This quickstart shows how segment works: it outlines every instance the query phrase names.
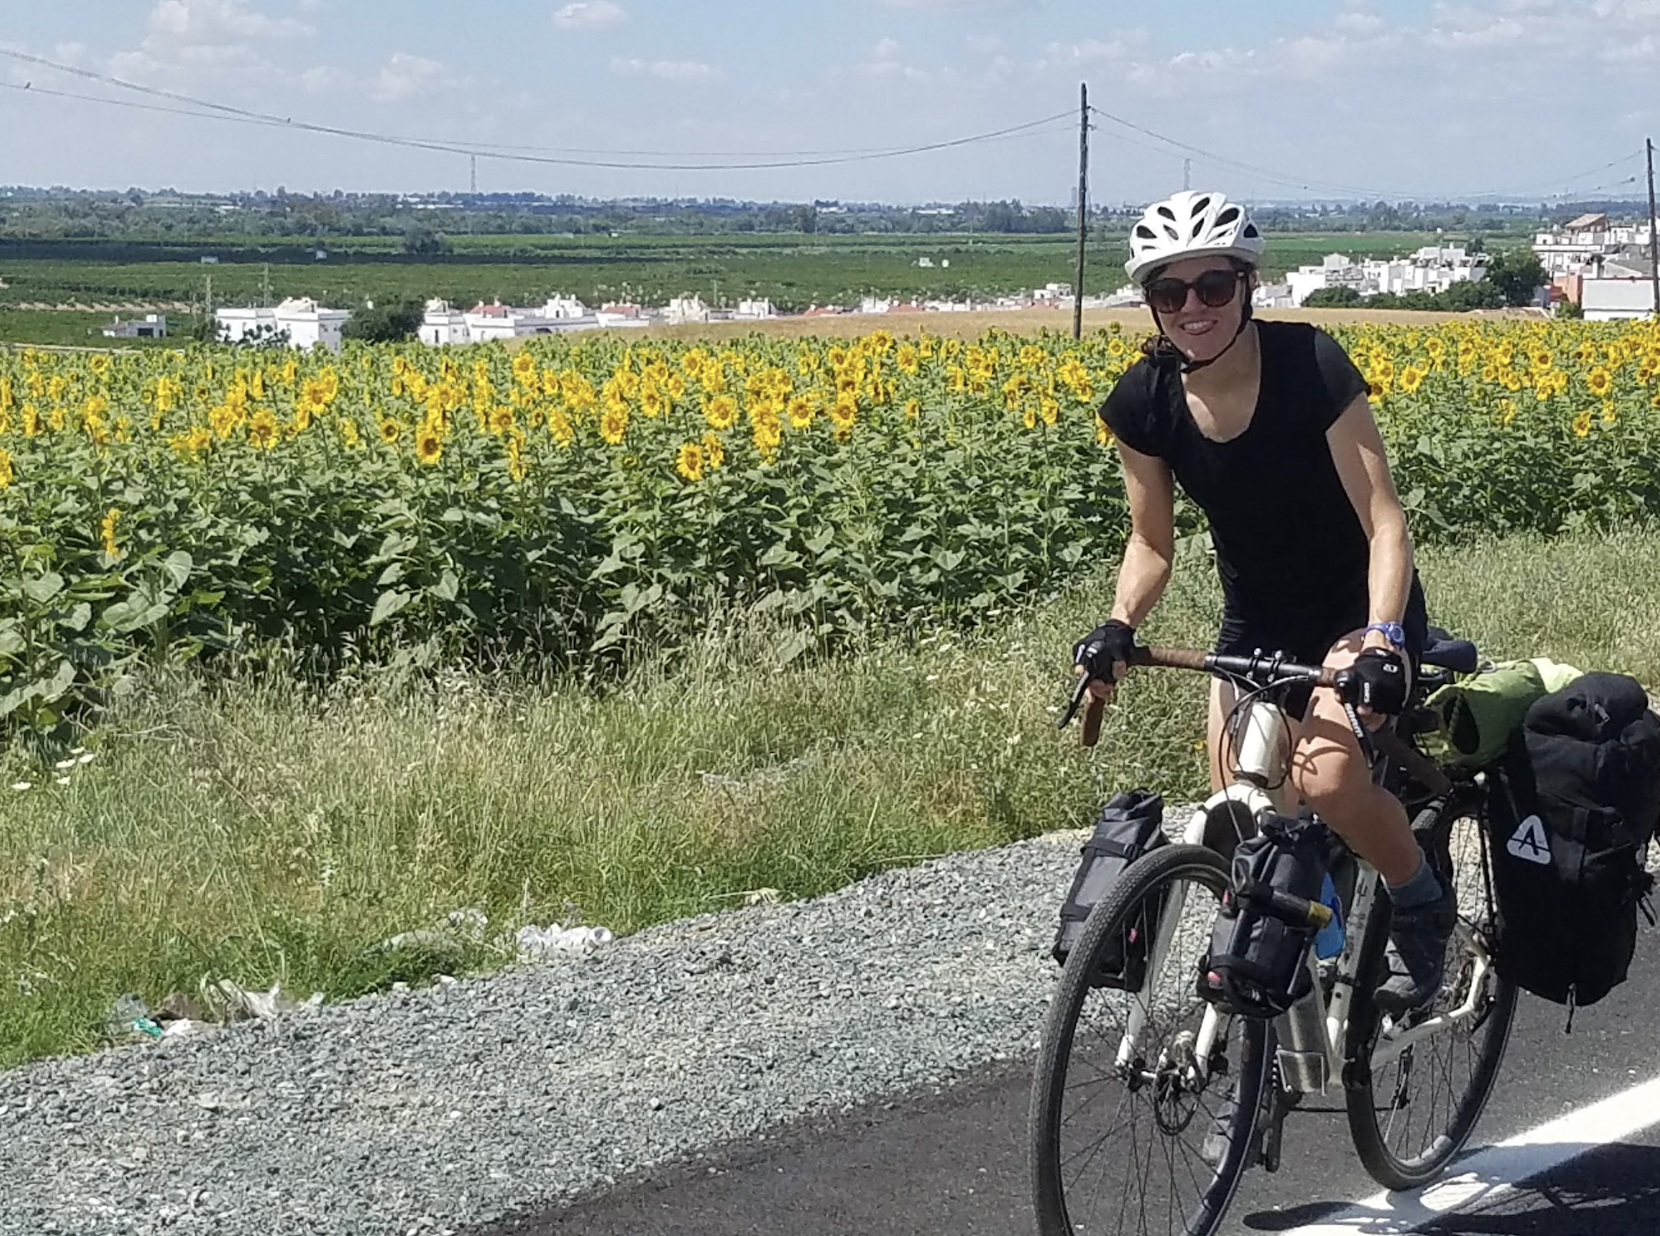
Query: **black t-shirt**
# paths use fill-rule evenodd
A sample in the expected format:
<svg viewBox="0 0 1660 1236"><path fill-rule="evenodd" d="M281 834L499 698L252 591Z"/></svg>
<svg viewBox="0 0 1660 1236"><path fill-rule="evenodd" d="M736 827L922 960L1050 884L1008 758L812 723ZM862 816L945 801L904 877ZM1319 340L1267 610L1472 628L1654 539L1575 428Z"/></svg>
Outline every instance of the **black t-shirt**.
<svg viewBox="0 0 1660 1236"><path fill-rule="evenodd" d="M1099 413L1114 434L1131 449L1165 460L1181 487L1207 515L1229 618L1262 629L1323 629L1367 612L1370 545L1332 459L1325 433L1368 384L1339 344L1327 333L1303 323L1257 321L1262 370L1258 402L1246 430L1221 444L1205 437L1194 423L1176 365L1142 360L1129 369L1111 391Z"/></svg>

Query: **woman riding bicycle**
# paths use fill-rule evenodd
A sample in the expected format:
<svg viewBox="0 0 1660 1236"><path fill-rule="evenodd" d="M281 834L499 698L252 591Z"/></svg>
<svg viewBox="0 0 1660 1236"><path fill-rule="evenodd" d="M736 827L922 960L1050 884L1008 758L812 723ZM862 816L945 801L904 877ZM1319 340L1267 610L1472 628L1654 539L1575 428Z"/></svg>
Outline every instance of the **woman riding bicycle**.
<svg viewBox="0 0 1660 1236"><path fill-rule="evenodd" d="M1149 206L1131 232L1128 275L1141 285L1159 334L1112 390L1100 412L1120 453L1132 527L1117 580L1112 617L1074 647L1074 661L1098 698L1107 699L1125 671L1136 632L1167 587L1174 557L1174 486L1176 482L1207 515L1224 597L1218 653L1285 652L1298 662L1354 668L1365 718L1401 711L1427 625L1409 534L1369 403L1367 383L1334 338L1310 324L1253 321L1250 302L1265 240L1244 209L1216 192L1182 192ZM1323 689L1287 701L1294 729L1293 783L1304 801L1382 874L1392 900L1391 977L1378 993L1379 1006L1396 1012L1417 1008L1437 993L1456 916L1455 898L1423 857L1399 800L1374 783L1336 691ZM1220 678L1212 686L1208 726L1212 789L1224 784L1223 728L1235 694Z"/></svg>

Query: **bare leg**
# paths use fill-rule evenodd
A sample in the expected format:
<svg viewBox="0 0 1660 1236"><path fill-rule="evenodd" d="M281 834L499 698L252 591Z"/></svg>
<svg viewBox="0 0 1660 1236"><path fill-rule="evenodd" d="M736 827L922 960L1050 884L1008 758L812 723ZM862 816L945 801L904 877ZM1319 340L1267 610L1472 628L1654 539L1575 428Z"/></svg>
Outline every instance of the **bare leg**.
<svg viewBox="0 0 1660 1236"><path fill-rule="evenodd" d="M1403 807L1396 797L1373 783L1336 691L1317 688L1298 734L1292 760L1292 780L1305 801L1394 887L1404 884L1418 871L1422 856ZM1356 630L1336 643L1324 662L1337 669L1348 665L1359 655L1363 633Z"/></svg>
<svg viewBox="0 0 1660 1236"><path fill-rule="evenodd" d="M1237 698L1237 689L1230 683L1218 678L1212 680L1209 701L1207 732L1207 750L1211 792L1215 793L1226 786L1231 779L1223 757L1223 729L1228 710L1232 708Z"/></svg>

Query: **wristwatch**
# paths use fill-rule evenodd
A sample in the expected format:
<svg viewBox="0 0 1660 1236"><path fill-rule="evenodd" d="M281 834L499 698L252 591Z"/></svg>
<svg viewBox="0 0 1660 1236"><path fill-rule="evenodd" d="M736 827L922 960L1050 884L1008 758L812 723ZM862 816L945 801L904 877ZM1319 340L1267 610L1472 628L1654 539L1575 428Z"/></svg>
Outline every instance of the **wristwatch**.
<svg viewBox="0 0 1660 1236"><path fill-rule="evenodd" d="M1366 632L1377 631L1381 632L1391 645L1397 649L1404 649L1406 645L1406 638L1403 626L1397 622L1377 622L1371 624L1366 628Z"/></svg>

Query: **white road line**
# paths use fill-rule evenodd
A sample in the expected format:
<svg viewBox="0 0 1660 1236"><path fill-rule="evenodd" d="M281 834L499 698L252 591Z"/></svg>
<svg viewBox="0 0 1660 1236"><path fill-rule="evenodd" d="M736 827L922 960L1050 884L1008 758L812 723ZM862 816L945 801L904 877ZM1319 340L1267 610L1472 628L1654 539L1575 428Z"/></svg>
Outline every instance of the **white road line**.
<svg viewBox="0 0 1660 1236"><path fill-rule="evenodd" d="M1527 1180L1600 1147L1621 1140L1660 1123L1660 1081L1658 1077L1473 1154L1455 1165L1456 1174L1417 1194L1380 1193L1315 1224L1297 1227L1283 1236L1401 1236L1446 1214L1493 1200Z"/></svg>

